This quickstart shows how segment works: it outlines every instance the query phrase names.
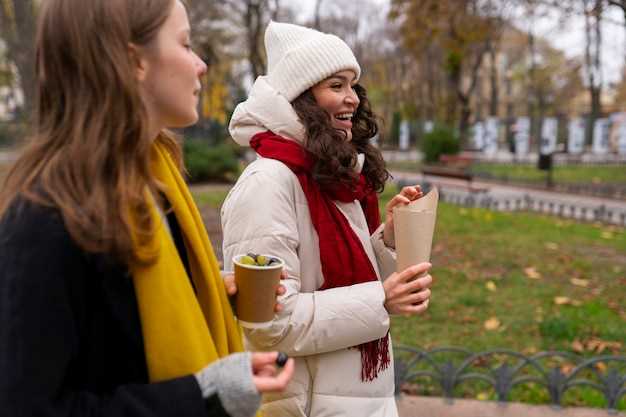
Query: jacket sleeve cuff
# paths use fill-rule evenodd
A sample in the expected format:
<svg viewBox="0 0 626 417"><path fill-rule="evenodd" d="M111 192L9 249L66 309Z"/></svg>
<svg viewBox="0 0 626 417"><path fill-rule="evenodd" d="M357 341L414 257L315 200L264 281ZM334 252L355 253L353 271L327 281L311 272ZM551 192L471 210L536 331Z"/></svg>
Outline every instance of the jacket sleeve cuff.
<svg viewBox="0 0 626 417"><path fill-rule="evenodd" d="M382 280L384 281L387 277L396 271L396 250L385 245L383 238L384 222L371 234L370 240L375 254Z"/></svg>
<svg viewBox="0 0 626 417"><path fill-rule="evenodd" d="M217 394L226 412L233 417L252 417L260 406L261 396L253 382L252 375L251 352L233 354L205 367L195 375L204 398Z"/></svg>

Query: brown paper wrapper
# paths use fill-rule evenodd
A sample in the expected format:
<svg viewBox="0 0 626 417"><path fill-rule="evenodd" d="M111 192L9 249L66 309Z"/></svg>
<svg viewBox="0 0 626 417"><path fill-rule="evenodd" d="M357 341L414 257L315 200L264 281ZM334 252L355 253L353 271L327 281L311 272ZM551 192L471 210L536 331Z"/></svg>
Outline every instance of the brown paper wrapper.
<svg viewBox="0 0 626 417"><path fill-rule="evenodd" d="M272 255L264 255L270 257L276 258L280 260L279 264L267 267L263 267L243 264L239 263L239 258L246 255L244 254L233 257L235 281L238 289L235 300L236 313L241 326L250 328L261 327L268 324L274 318L274 308L276 301L276 291L280 281L280 277L284 264L282 260Z"/></svg>
<svg viewBox="0 0 626 417"><path fill-rule="evenodd" d="M397 258L397 272L400 272L410 266L416 264L430 260L432 242L436 220L436 215L439 195L437 188L433 188L427 195L403 207L396 207L393 214L395 242Z"/></svg>

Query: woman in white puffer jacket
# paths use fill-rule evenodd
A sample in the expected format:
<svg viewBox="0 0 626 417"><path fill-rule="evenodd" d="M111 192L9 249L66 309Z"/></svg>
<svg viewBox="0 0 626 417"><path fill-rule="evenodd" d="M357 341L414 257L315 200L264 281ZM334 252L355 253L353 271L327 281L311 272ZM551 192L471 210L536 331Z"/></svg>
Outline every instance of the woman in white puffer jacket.
<svg viewBox="0 0 626 417"><path fill-rule="evenodd" d="M260 157L248 166L229 194L222 208L224 269L232 269L232 257L237 254L251 252L272 254L284 259L288 278L282 282L287 291L281 298L282 308L268 326L244 329L248 348L256 350L281 350L296 358L296 371L285 393L265 397L262 411L268 417L305 416L323 417L328 416L395 417L393 361L389 329L389 314L419 314L426 310L430 296L430 263L416 265L395 274L395 260L392 209L422 196L419 186L406 187L387 204L387 221L381 225L376 192L382 191L389 176L380 153L369 141L378 130L363 87L359 86L360 67L348 46L335 36L294 25L271 22L266 31L265 42L268 59L268 74L257 79L247 100L237 106L230 124L231 135L241 146L251 146Z"/></svg>

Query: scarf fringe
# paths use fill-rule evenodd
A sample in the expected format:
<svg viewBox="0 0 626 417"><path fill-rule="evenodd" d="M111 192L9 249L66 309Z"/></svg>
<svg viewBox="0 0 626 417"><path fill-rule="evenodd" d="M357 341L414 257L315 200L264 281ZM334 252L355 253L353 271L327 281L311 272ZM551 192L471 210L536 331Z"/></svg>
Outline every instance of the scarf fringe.
<svg viewBox="0 0 626 417"><path fill-rule="evenodd" d="M379 373L387 369L391 362L389 352L389 332L385 337L359 345L359 349L361 353L361 380L364 382L370 382L377 378Z"/></svg>

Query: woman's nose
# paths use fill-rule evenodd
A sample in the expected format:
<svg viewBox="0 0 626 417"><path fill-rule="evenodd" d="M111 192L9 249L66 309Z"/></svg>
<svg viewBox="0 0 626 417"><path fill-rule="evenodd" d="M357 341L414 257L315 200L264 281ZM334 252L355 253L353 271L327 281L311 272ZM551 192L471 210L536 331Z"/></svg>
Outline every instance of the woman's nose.
<svg viewBox="0 0 626 417"><path fill-rule="evenodd" d="M198 75L200 76L204 75L207 71L208 68L206 63L198 56L196 55L197 60L196 64L198 69Z"/></svg>
<svg viewBox="0 0 626 417"><path fill-rule="evenodd" d="M346 93L345 100L346 102L350 104L358 105L360 101L357 94L356 93L353 88L350 88L350 90L347 95Z"/></svg>

